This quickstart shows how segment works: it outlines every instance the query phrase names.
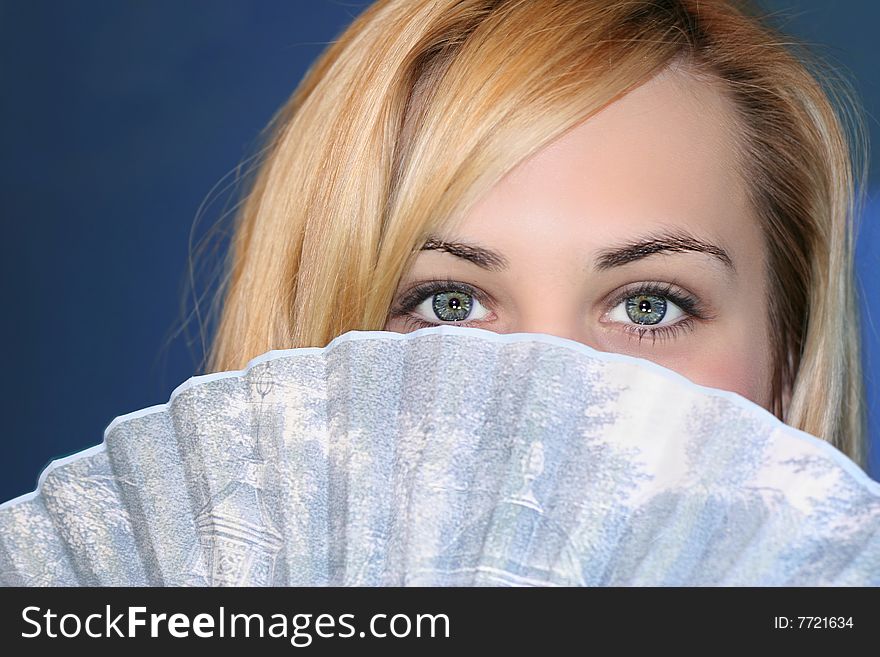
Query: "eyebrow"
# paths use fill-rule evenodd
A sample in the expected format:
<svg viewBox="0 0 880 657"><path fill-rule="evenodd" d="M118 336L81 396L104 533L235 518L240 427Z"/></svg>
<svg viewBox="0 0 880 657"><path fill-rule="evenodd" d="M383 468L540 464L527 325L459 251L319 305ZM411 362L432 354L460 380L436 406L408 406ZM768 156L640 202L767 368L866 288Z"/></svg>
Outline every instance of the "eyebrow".
<svg viewBox="0 0 880 657"><path fill-rule="evenodd" d="M507 269L509 262L504 256L490 249L471 244L455 241L444 241L434 236L430 236L420 250L435 250L445 252L471 262L484 269L491 271L502 271Z"/></svg>
<svg viewBox="0 0 880 657"><path fill-rule="evenodd" d="M721 263L732 272L736 271L732 259L726 250L721 247L698 238L683 230L657 232L626 242L621 245L599 250L596 255L594 268L598 271L604 271L640 260L658 254L695 252L710 255ZM445 252L468 261L484 269L491 271L502 271L507 269L509 262L502 254L484 247L463 242L443 240L436 236L429 236L421 250L435 250Z"/></svg>
<svg viewBox="0 0 880 657"><path fill-rule="evenodd" d="M702 240L683 230L674 230L655 233L627 242L619 246L597 251L595 269L599 271L603 271L643 259L656 254L679 253L693 252L706 254L713 257L733 273L737 272L732 259L726 250L719 246Z"/></svg>

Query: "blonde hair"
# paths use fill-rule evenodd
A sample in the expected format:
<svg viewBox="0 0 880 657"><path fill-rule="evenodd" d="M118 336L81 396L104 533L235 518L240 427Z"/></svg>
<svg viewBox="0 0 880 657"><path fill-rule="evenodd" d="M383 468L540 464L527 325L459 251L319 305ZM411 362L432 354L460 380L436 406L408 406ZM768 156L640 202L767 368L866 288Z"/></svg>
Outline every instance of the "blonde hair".
<svg viewBox="0 0 880 657"><path fill-rule="evenodd" d="M834 106L854 105L848 91L822 87L831 79L806 52L799 52L743 3L701 0L381 0L368 7L318 59L270 125L255 173L237 215L224 276L213 310L219 317L207 371L239 369L255 356L271 349L324 345L348 330L379 330L384 328L395 289L429 233L461 217L477 197L527 156L670 65L680 61L693 75L719 84L736 106L741 172L766 238L770 289L768 301L774 357L773 412L788 424L828 440L864 467L866 433L853 267L854 230L865 173L866 145L857 113L839 114Z"/></svg>

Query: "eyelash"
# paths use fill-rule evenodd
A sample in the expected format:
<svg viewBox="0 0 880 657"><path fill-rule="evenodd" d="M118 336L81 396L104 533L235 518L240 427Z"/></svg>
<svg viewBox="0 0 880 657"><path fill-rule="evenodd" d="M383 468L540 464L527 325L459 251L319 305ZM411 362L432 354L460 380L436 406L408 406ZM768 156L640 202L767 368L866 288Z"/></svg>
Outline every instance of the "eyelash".
<svg viewBox="0 0 880 657"><path fill-rule="evenodd" d="M671 301L683 311L685 317L673 324L654 327L636 324L625 324L622 330L631 336L638 336L639 344L646 335L651 337L653 346L659 338L660 342L671 341L683 333L694 330L696 320L712 319L695 296L676 288L672 283L646 282L627 285L608 305L611 310L628 298L639 295L655 295Z"/></svg>
<svg viewBox="0 0 880 657"><path fill-rule="evenodd" d="M711 319L703 309L697 298L683 291L675 290L672 283L647 282L628 285L607 304L609 311L628 298L639 295L656 295L671 301L682 310L686 317L673 324L651 328L650 325L626 324L622 330L631 336L638 336L639 344L646 335L652 339L652 346L658 339L662 342L674 339L684 332L693 330L696 319ZM403 317L407 328L415 329L443 325L471 326L471 322L429 322L414 315L410 312L429 297L442 292L456 291L476 298L481 304L486 305L487 296L472 286L448 278L444 280L435 280L420 284L409 290L400 300L392 312L392 317Z"/></svg>

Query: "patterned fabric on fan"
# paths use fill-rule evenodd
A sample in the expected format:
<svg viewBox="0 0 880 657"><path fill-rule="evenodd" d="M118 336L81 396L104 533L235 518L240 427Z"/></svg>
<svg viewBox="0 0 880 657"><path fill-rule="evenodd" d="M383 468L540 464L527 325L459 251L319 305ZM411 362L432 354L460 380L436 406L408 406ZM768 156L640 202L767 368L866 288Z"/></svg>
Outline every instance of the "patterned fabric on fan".
<svg viewBox="0 0 880 657"><path fill-rule="evenodd" d="M252 361L246 370L196 377L179 386L168 403L117 418L106 430L103 444L52 464L43 474L37 491L0 506L0 583L11 585L395 585L880 585L880 486L831 445L785 425L763 409L733 393L703 387L647 360L600 352L579 343L541 334L498 334L480 329L442 326L407 334L351 331L324 347L270 352Z"/></svg>

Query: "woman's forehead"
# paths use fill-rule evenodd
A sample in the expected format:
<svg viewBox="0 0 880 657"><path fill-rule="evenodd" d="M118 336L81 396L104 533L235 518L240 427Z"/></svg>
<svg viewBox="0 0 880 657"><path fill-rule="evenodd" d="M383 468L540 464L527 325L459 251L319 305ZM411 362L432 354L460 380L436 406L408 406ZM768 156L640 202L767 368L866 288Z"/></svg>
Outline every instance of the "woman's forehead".
<svg viewBox="0 0 880 657"><path fill-rule="evenodd" d="M734 113L728 99L712 84L678 73L659 75L580 124L514 168L473 206L460 223L456 221L456 234L499 244L531 233L537 241L545 234L566 235L598 242L615 241L633 234L679 227L724 242L735 242L747 230L756 231L745 184L738 172Z"/></svg>

